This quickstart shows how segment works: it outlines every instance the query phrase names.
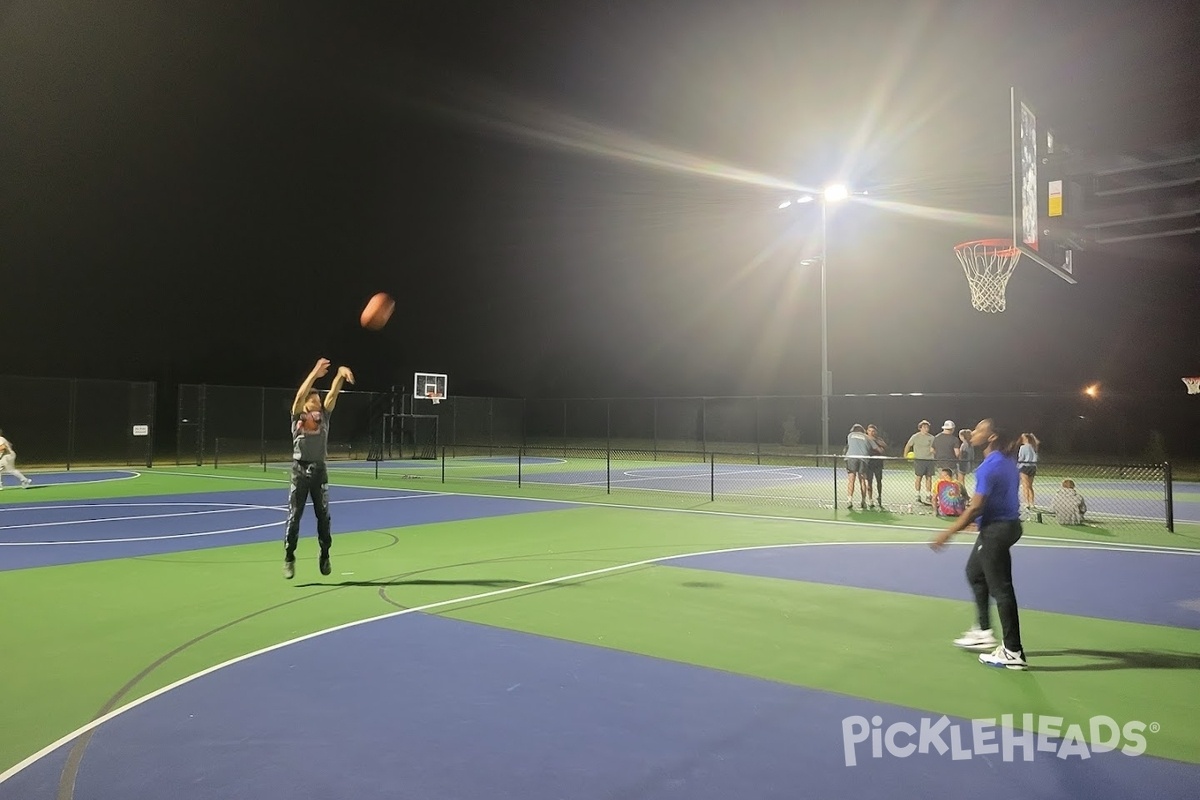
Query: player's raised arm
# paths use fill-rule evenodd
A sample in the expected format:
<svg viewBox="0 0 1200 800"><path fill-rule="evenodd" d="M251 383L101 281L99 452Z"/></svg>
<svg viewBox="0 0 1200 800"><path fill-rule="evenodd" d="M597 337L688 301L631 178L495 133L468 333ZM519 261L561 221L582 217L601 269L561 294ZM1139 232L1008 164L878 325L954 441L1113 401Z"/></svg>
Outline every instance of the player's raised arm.
<svg viewBox="0 0 1200 800"><path fill-rule="evenodd" d="M325 398L324 403L324 407L327 412L332 412L335 408L338 396L345 382L348 382L353 385L355 381L352 371L346 366L339 367L330 389Z"/></svg>
<svg viewBox="0 0 1200 800"><path fill-rule="evenodd" d="M292 408L292 414L299 414L304 410L304 406L308 396L317 380L326 375L330 366L330 360L323 358L319 358L314 367L300 387L295 397Z"/></svg>

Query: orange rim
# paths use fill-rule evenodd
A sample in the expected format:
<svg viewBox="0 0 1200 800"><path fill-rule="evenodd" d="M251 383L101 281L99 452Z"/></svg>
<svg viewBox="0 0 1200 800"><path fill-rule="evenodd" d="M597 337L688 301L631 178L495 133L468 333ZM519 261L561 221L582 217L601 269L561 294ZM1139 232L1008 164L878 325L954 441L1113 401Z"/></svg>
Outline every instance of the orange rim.
<svg viewBox="0 0 1200 800"><path fill-rule="evenodd" d="M993 248L996 255L1005 256L1009 256L1018 252L1018 248L1016 247L1011 239L982 239L962 243L955 246L956 251L972 248L980 247L987 248Z"/></svg>

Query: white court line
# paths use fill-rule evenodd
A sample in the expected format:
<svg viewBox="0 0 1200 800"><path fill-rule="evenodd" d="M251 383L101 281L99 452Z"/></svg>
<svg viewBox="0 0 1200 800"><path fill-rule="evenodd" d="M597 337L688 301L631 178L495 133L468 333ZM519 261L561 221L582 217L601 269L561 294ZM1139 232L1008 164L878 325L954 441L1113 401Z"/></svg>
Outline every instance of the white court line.
<svg viewBox="0 0 1200 800"><path fill-rule="evenodd" d="M180 533L150 536L62 541L22 542L0 542L0 547L54 546L142 542L193 538L228 534L284 525L286 520L278 521L236 528L188 533Z"/></svg>
<svg viewBox="0 0 1200 800"><path fill-rule="evenodd" d="M217 671L288 646L329 634L373 622L485 599L569 581L574 581L638 567L660 564L669 561L702 556L771 549L828 546L852 546L925 545L925 542L901 541L868 542L852 541L848 542L809 542L746 546L661 556L554 578L514 587L509 587L403 609L335 626L298 637L230 659L183 678L128 703L92 721L52 743L0 774L0 783L4 782L59 748L110 720L168 692ZM1071 546L1054 546L1057 549L1075 549ZM966 542L955 542L959 546L970 544Z"/></svg>
<svg viewBox="0 0 1200 800"><path fill-rule="evenodd" d="M78 473L93 472L110 472L119 474L123 477L113 477L94 480L68 481L41 483L35 485L39 487L50 487L82 485L129 480L142 477L142 473L132 470L80 469ZM75 471L65 470L57 470L53 471L41 472L27 471L31 475L55 475L70 474Z"/></svg>
<svg viewBox="0 0 1200 800"><path fill-rule="evenodd" d="M78 540L63 540L32 542L14 542L0 541L0 547L19 547L116 543L170 540L227 534L283 525L286 520L237 528L187 533L176 533L152 536ZM203 514L226 513L233 511L266 510L284 513L288 510L286 506L267 506L242 504L238 507L211 511L198 511L182 513L121 517L113 517L7 526L0 526L0 530L46 526L97 523L113 521L131 521L172 517L183 517ZM225 504L185 503L149 503L145 504L102 504L98 506L81 505L72 507L80 508L101 507L120 507L190 505L204 506ZM359 499L334 501L338 503L353 503L415 499L421 496L363 498ZM46 506L39 509L46 510L63 507Z"/></svg>
<svg viewBox="0 0 1200 800"><path fill-rule="evenodd" d="M286 510L282 507L254 505L239 505L235 507L223 507L232 504L214 503L150 503L144 504L131 503L127 504L112 504L59 507L52 506L30 507L13 510L26 511L46 511L61 508L147 507L202 506L210 509L192 511L168 513L125 516L97 517L75 520L59 520L8 525L0 525L0 530L8 530L71 525L82 525L94 523L134 521L194 516L212 514L244 512L250 510L269 510L273 511Z"/></svg>

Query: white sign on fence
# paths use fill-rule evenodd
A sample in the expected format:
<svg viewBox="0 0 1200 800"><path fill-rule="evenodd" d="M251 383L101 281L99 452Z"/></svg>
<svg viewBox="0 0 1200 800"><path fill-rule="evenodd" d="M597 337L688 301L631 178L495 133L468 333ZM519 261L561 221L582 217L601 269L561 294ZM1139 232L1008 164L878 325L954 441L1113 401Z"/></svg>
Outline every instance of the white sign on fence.
<svg viewBox="0 0 1200 800"><path fill-rule="evenodd" d="M132 436L149 436L149 425L133 425Z"/></svg>

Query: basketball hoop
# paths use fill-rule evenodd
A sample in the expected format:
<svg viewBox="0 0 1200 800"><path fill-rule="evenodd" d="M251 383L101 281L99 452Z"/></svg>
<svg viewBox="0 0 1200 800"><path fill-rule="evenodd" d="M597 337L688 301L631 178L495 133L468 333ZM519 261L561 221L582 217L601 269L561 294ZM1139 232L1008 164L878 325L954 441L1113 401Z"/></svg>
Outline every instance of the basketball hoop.
<svg viewBox="0 0 1200 800"><path fill-rule="evenodd" d="M426 395L427 399L431 400L434 405L436 405L440 403L442 399L444 399L442 395L436 392L428 392Z"/></svg>
<svg viewBox="0 0 1200 800"><path fill-rule="evenodd" d="M976 310L992 313L1005 311L1005 291L1007 283L1021 254L1011 240L997 239L987 239L961 243L954 248L970 286L973 306Z"/></svg>
<svg viewBox="0 0 1200 800"><path fill-rule="evenodd" d="M1200 376L1196 377L1185 377L1181 380L1186 384L1187 388L1188 394L1200 394Z"/></svg>

